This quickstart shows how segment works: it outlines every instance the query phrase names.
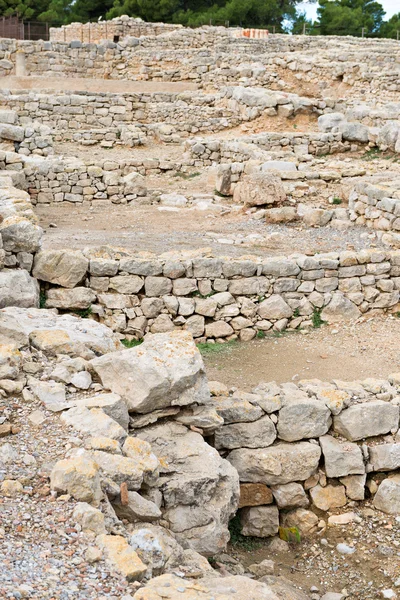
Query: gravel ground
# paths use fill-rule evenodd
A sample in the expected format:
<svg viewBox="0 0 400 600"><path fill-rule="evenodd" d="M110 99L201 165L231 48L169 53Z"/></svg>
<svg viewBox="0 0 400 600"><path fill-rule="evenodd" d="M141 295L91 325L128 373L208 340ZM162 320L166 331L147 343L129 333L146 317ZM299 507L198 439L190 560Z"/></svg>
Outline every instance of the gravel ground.
<svg viewBox="0 0 400 600"><path fill-rule="evenodd" d="M71 515L77 503L67 496L56 498L50 493L48 476L52 465L65 455L66 449L81 442L78 437L73 437L62 425L57 415L43 409L38 403L10 397L0 401L0 414L10 420L19 432L0 441L0 482L6 479L18 480L24 487L23 494L11 499L0 494L0 598L9 599L31 598L53 600L120 600L135 588L117 573L113 572L104 561L92 564L85 559L85 551L94 544L94 538L83 532ZM43 413L44 421L40 426L34 426L29 419L32 412L39 409Z"/></svg>

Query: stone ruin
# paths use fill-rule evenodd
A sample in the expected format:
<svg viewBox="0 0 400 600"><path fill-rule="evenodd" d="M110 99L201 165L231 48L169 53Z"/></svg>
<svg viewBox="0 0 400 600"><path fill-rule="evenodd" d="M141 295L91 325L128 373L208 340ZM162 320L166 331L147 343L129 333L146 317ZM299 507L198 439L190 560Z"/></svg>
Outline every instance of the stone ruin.
<svg viewBox="0 0 400 600"><path fill-rule="evenodd" d="M70 523L63 535L76 545L73 565L85 565L81 583L61 591L33 566L23 582L0 578L3 597L160 599L164 598L270 600L281 598L322 600L395 598L399 581L393 573L388 587L374 581L344 590L324 583L312 588L278 575L270 558L244 564L226 554L234 520L242 538L270 540L268 557L286 551L293 539L325 541L328 530L346 531L374 514L392 522L400 512L400 375L396 372L354 381L307 379L282 383L255 381L251 392L209 379L197 344L245 343L285 331L308 333L317 319L342 327L380 314L398 315L400 287L400 44L390 40L272 35L255 40L223 28L190 29L123 18L93 25L74 24L51 32L51 42L0 40L0 223L0 409L0 499L17 524L19 500L32 515L51 503L61 511L58 521ZM77 232L97 213L112 217L120 208L149 220L178 214L184 223L201 217L201 235L214 245L208 249L173 235L162 253L144 241L140 251L109 244L107 227L100 246L62 231L61 213L70 217ZM297 240L280 252L278 240L299 231L301 237L323 232L330 248L306 253ZM206 219L226 217L233 219L222 233L208 235ZM358 541L331 546L340 557L355 554ZM237 219L251 231L247 236L231 233ZM7 525L0 527L0 545L5 542ZM99 576L112 582L104 593ZM90 571L97 589L86 587ZM51 234L63 235L63 248ZM110 91L101 88L111 79Z"/></svg>

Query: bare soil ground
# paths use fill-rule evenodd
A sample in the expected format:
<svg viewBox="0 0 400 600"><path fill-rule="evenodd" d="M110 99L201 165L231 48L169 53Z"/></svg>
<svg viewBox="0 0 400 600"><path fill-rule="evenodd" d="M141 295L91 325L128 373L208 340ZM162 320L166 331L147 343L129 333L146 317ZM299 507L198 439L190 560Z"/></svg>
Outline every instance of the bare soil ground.
<svg viewBox="0 0 400 600"><path fill-rule="evenodd" d="M35 211L45 232L43 243L44 248L72 248L76 249L104 245L123 247L133 252L145 251L159 253L172 250L181 251L198 251L202 249L215 255L226 256L259 255L264 256L297 253L309 254L363 248L379 244L374 238L365 237L365 230L361 228L352 228L344 232L331 228L305 228L298 226L266 225L263 221L253 219L239 211L221 215L220 210L200 210L185 208L173 212L161 210L158 206L108 205L95 204L92 211L83 206L63 203L46 206L37 204Z"/></svg>
<svg viewBox="0 0 400 600"><path fill-rule="evenodd" d="M315 378L325 381L334 379L345 380L358 380L370 377L386 378L389 374L400 370L400 319L393 316L366 315L361 323L346 325L324 325L318 329L313 329L304 334L300 332L280 334L280 338L272 334L267 334L265 339L252 341L246 344L234 343L212 347L204 353L207 375L210 380L216 380L249 392L261 382L274 380L280 383Z"/></svg>
<svg viewBox="0 0 400 600"><path fill-rule="evenodd" d="M51 77L28 77L7 76L0 78L0 89L23 90L34 90L42 93L49 90L58 91L80 91L101 92L122 93L165 92L179 92L191 90L195 90L199 87L196 84L184 81L180 82L135 81L100 79L75 78L70 76L61 78Z"/></svg>

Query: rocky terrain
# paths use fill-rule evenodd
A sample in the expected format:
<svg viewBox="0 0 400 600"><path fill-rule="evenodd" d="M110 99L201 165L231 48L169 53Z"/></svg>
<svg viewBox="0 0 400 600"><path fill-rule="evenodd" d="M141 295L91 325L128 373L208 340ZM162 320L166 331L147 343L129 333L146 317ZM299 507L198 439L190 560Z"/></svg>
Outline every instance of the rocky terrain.
<svg viewBox="0 0 400 600"><path fill-rule="evenodd" d="M81 24L52 30L50 43L0 39L0 449L0 596L8 599L89 600L332 600L400 598L400 384L398 340L400 297L400 46L393 40L271 35L247 39L242 30L208 27L193 30L123 18L91 27L89 41Z"/></svg>

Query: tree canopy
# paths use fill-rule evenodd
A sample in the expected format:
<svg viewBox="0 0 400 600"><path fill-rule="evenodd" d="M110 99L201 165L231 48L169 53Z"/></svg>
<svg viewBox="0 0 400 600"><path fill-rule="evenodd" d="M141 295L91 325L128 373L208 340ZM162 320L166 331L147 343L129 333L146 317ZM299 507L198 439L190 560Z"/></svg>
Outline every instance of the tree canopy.
<svg viewBox="0 0 400 600"><path fill-rule="evenodd" d="M297 10L300 0L0 0L0 14L5 16L18 15L26 20L36 20L47 21L56 25L67 24L74 21L81 22L96 21L100 18L109 19L125 14L151 22L179 23L189 26L199 26L205 24L223 25L227 23L231 26L270 28L274 27L276 32L286 31L301 35L305 28L307 33L313 35L349 35L360 36L362 31L368 36L396 38L400 29L400 12L385 21L385 11L378 0L319 0L317 20L313 23L309 21L304 13Z"/></svg>

